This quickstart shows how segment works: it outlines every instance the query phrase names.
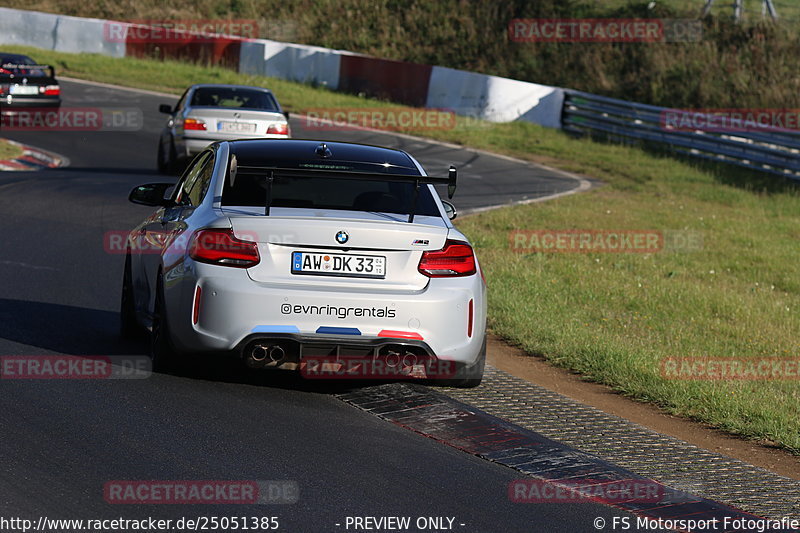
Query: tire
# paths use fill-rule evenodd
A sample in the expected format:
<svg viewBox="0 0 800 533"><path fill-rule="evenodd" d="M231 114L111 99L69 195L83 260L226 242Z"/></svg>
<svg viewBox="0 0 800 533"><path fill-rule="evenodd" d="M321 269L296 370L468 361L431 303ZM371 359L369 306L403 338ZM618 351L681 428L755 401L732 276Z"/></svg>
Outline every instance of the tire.
<svg viewBox="0 0 800 533"><path fill-rule="evenodd" d="M159 272L157 284L150 340L150 356L153 371L160 372L176 371L180 368L181 358L179 353L174 346L171 339L171 334L167 317L164 296L163 280Z"/></svg>
<svg viewBox="0 0 800 533"><path fill-rule="evenodd" d="M159 139L159 142L157 156L157 168L159 173L164 174L168 174L169 163L165 160L165 156L163 144Z"/></svg>
<svg viewBox="0 0 800 533"><path fill-rule="evenodd" d="M437 380L437 384L444 386L455 388L474 388L480 385L482 381L484 373L486 360L486 338L485 335L483 341L478 358L475 362L470 365L459 365L456 369L455 377L449 379Z"/></svg>
<svg viewBox="0 0 800 533"><path fill-rule="evenodd" d="M172 175L176 173L177 165L177 158L174 145L172 141L170 141L169 155L165 153L164 145L159 141L157 160L158 171L162 174L168 175Z"/></svg>
<svg viewBox="0 0 800 533"><path fill-rule="evenodd" d="M127 339L131 340L143 337L144 329L139 323L136 316L135 296L133 290L130 253L127 253L125 263L120 302L120 335L123 339Z"/></svg>

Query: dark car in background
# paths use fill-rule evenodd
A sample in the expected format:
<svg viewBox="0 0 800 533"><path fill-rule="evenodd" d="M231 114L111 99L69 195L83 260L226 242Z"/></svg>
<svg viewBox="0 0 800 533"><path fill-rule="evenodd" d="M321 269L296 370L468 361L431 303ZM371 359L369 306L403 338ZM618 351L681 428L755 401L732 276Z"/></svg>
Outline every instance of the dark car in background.
<svg viewBox="0 0 800 533"><path fill-rule="evenodd" d="M60 88L55 76L55 70L52 66L39 64L31 58L25 55L0 52L0 111L4 112L18 108L39 108L43 107L56 108L61 105Z"/></svg>

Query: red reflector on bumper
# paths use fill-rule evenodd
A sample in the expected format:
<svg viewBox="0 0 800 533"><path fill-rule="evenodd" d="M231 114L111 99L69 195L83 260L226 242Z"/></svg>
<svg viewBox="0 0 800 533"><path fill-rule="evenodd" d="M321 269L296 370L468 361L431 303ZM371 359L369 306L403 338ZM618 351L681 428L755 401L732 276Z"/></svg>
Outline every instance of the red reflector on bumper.
<svg viewBox="0 0 800 533"><path fill-rule="evenodd" d="M200 303L202 291L201 287L198 285L196 288L193 310L193 324L197 324L199 320Z"/></svg>
<svg viewBox="0 0 800 533"><path fill-rule="evenodd" d="M474 304L473 299L470 299L468 306L468 326L467 331L468 337L472 337L473 330L474 314Z"/></svg>

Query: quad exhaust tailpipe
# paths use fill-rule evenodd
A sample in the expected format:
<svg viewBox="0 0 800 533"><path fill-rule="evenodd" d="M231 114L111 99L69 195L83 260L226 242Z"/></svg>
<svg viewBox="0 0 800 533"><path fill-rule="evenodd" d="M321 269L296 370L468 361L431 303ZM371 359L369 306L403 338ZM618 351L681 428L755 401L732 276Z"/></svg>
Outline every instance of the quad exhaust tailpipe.
<svg viewBox="0 0 800 533"><path fill-rule="evenodd" d="M266 360L269 354L270 349L269 345L255 344L250 351L249 358L254 362L260 363L265 360Z"/></svg>
<svg viewBox="0 0 800 533"><path fill-rule="evenodd" d="M314 340L306 343L289 338L273 337L261 337L250 340L241 350L240 355L247 367L254 369L300 370L301 358L336 361L349 359L380 360L387 369L399 370L418 367L433 357L426 348L398 343L385 343L341 345Z"/></svg>
<svg viewBox="0 0 800 533"><path fill-rule="evenodd" d="M385 359L386 365L391 368L406 367L412 367L417 365L419 359L417 354L409 351L397 351L391 350L386 354Z"/></svg>
<svg viewBox="0 0 800 533"><path fill-rule="evenodd" d="M385 358L386 365L391 368L398 368L401 363L401 357L399 353L394 351L390 351Z"/></svg>
<svg viewBox="0 0 800 533"><path fill-rule="evenodd" d="M270 362L274 362L274 363L278 364L283 361L286 355L284 349L280 345L274 345L269 352L269 356Z"/></svg>
<svg viewBox="0 0 800 533"><path fill-rule="evenodd" d="M412 367L416 365L418 360L416 355L410 352L406 352L402 359L402 365L405 367Z"/></svg>
<svg viewBox="0 0 800 533"><path fill-rule="evenodd" d="M250 346L245 355L245 362L248 367L253 368L263 368L269 366L277 366L281 364L286 357L286 353L283 347L277 344L273 344L257 342Z"/></svg>

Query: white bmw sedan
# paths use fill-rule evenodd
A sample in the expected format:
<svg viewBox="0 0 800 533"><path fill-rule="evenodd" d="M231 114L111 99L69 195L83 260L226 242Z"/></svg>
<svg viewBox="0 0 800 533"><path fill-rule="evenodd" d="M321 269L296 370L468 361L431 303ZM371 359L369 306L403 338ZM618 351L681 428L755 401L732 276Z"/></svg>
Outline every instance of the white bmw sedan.
<svg viewBox="0 0 800 533"><path fill-rule="evenodd" d="M290 130L287 112L283 112L280 105L272 92L265 88L248 86L199 84L188 88L174 108L168 104L162 104L158 111L170 115L160 135L157 157L158 170L164 173L172 173L215 141L245 138L290 138Z"/></svg>

